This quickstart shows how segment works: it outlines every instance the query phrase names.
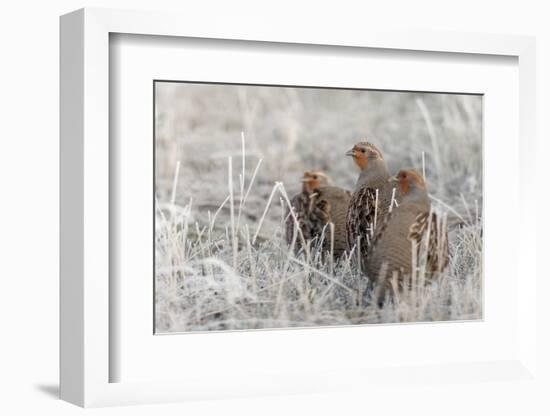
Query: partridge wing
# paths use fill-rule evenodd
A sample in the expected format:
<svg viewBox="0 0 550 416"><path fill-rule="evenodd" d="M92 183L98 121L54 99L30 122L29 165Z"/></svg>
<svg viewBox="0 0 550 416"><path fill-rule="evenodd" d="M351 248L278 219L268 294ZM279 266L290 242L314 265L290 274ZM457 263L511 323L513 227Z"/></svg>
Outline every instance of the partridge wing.
<svg viewBox="0 0 550 416"><path fill-rule="evenodd" d="M447 227L445 221L441 221L436 214L432 214L430 238L429 243L428 260L429 270L433 272L443 271L448 264L449 258L449 253L447 231Z"/></svg>
<svg viewBox="0 0 550 416"><path fill-rule="evenodd" d="M436 272L441 271L448 265L448 242L446 224L440 221L435 213L423 212L417 216L415 220L409 229L409 233L408 237L410 241L414 241L418 249L419 257L424 249L426 257L426 270L430 272Z"/></svg>
<svg viewBox="0 0 550 416"><path fill-rule="evenodd" d="M382 237L386 231L388 227L389 222L392 220L392 214L396 211L391 211L393 212L388 212L385 217L381 224L377 224L377 226L373 237L372 238L368 253L372 253L376 248Z"/></svg>

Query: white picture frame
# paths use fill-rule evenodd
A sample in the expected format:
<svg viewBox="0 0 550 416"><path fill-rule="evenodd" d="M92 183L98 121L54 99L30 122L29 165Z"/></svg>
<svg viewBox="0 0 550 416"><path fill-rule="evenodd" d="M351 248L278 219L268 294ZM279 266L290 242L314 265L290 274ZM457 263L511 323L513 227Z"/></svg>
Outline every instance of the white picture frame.
<svg viewBox="0 0 550 416"><path fill-rule="evenodd" d="M418 362L416 377L421 380L432 380L435 374L449 380L456 378L476 383L487 377L521 381L536 376L536 306L535 302L536 274L534 258L536 219L529 209L534 193L530 177L535 173L535 119L535 40L528 37L455 33L384 32L362 28L330 35L322 31L303 31L266 24L233 25L223 19L208 27L184 15L99 9L83 9L61 17L61 361L61 398L81 406L99 406L188 400L202 398L251 396L265 394L320 392L343 388L342 380L347 380L344 387L370 385L381 380L390 381L397 374L404 380L408 371L385 367L364 372L352 370L348 367L334 368L322 378L314 371L294 373L285 369L275 376L249 380L235 379L232 374L220 374L216 381L199 375L176 381L113 382L112 366L122 358L110 346L118 331L116 325L110 325L111 314L117 308L109 294L117 289L109 281L113 258L109 258L110 221L109 210L110 171L116 170L109 153L109 37L112 33L267 42L286 44L327 45L338 47L374 48L459 54L502 55L517 58L519 71L519 141L516 146L519 169L518 212L521 219L517 232L517 268L522 274L517 293L517 344L511 352L495 361L481 359L463 363L443 362L438 364ZM333 330L320 335L309 332L311 337L336 336ZM285 337L284 331L276 331L277 335L259 334L264 337ZM205 342L220 342L212 337Z"/></svg>

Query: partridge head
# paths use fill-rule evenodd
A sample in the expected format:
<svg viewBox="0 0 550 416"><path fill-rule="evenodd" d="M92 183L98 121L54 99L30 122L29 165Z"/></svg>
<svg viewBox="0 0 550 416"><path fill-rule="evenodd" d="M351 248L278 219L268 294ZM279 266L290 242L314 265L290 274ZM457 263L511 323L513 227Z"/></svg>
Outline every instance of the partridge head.
<svg viewBox="0 0 550 416"><path fill-rule="evenodd" d="M329 185L330 181L329 177L321 171L305 171L303 176L301 180L302 184L302 191L308 193L309 193L316 189L320 187Z"/></svg>
<svg viewBox="0 0 550 416"><path fill-rule="evenodd" d="M354 162L359 168L362 171L371 167L377 162L384 161L381 152L372 144L368 142L364 141L363 142L359 142L354 145L353 148L346 152L346 155L352 157Z"/></svg>
<svg viewBox="0 0 550 416"><path fill-rule="evenodd" d="M388 181L396 187L397 192L399 193L403 203L408 202L416 202L429 204L429 199L424 179L413 169L402 169L397 173L395 177L391 177Z"/></svg>

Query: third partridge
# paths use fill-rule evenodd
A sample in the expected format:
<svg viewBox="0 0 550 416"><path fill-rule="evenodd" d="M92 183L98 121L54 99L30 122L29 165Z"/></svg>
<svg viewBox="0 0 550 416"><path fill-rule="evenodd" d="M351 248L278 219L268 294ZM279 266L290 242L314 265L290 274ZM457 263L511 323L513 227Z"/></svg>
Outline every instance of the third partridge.
<svg viewBox="0 0 550 416"><path fill-rule="evenodd" d="M367 273L371 281L376 282L384 288L378 293L379 303L384 295L385 290L388 286L388 282L394 275L398 276L400 282L412 273L413 258L417 268L428 280L433 273L442 271L448 263L448 249L447 230L431 209L425 183L421 176L413 170L402 170L390 182L396 183L400 198L399 206L392 209L383 224L379 227L370 247L369 246Z"/></svg>
<svg viewBox="0 0 550 416"><path fill-rule="evenodd" d="M323 237L321 249L324 255L331 250L331 244L336 259L346 251L347 246L346 233L346 216L350 198L350 192L339 187L330 185L328 177L320 171L306 171L302 179L302 192L292 198L291 202L296 218L296 223L293 216L287 213L286 226L286 238L288 245L292 242L297 224L302 235L297 235L295 245L297 253L302 247L302 237L306 241L312 241L314 247ZM330 222L334 228L334 236L332 236Z"/></svg>

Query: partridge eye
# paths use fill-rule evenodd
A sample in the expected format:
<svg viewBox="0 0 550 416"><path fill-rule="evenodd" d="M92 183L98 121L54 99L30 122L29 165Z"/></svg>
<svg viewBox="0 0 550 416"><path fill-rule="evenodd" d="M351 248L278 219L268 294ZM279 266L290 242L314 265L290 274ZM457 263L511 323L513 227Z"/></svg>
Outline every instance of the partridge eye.
<svg viewBox="0 0 550 416"><path fill-rule="evenodd" d="M313 179L317 180L315 179L318 179L317 175L315 175L314 174Z"/></svg>
<svg viewBox="0 0 550 416"><path fill-rule="evenodd" d="M365 149L361 149L361 152L364 153L365 153Z"/></svg>

